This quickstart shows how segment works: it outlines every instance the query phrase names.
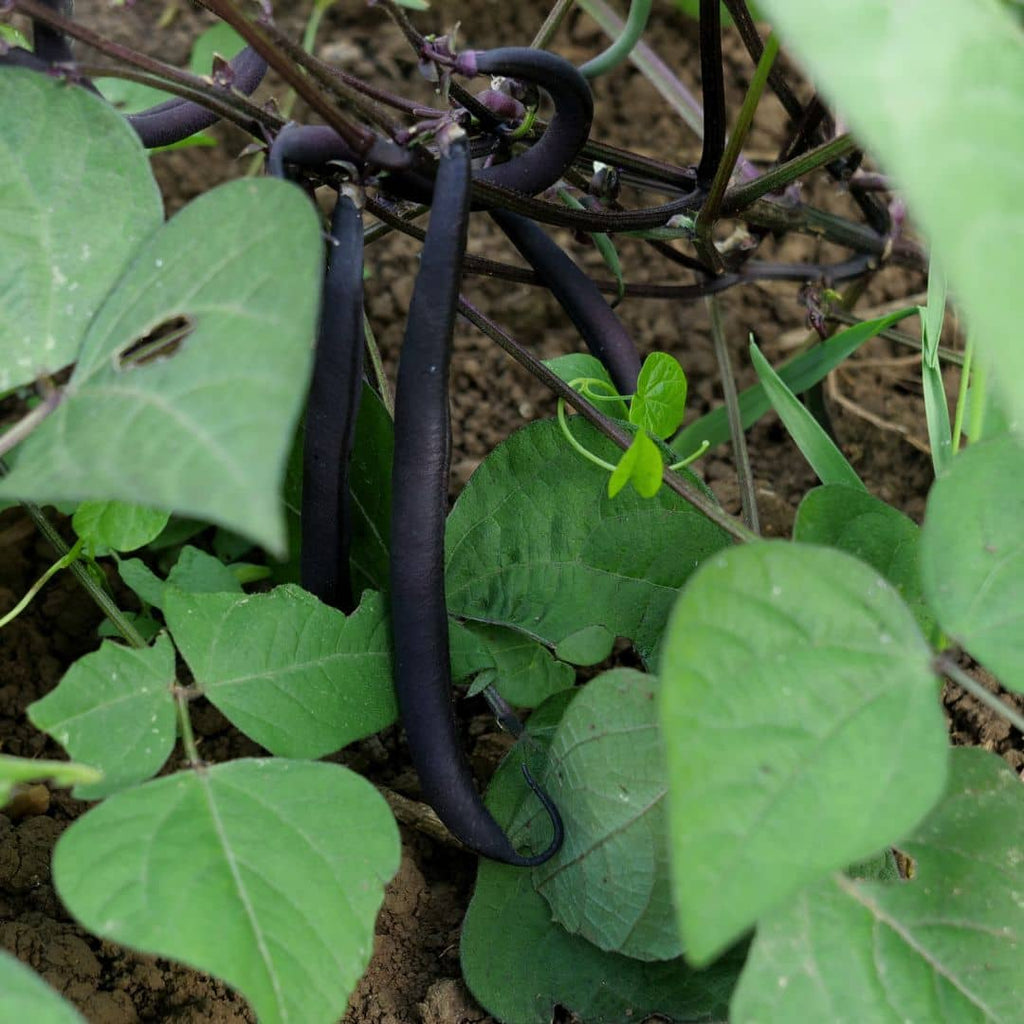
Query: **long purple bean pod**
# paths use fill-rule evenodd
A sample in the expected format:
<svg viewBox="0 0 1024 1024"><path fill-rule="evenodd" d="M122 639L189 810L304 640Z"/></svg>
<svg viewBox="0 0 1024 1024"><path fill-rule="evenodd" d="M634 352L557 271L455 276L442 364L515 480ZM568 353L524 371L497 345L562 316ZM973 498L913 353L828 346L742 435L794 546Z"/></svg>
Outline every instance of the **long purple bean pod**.
<svg viewBox="0 0 1024 1024"><path fill-rule="evenodd" d="M48 63L65 63L73 60L71 46L65 34L40 21L32 20L33 36L33 51L40 58ZM73 0L40 0L44 5L64 17L70 17L73 12Z"/></svg>
<svg viewBox="0 0 1024 1024"><path fill-rule="evenodd" d="M483 804L459 745L452 703L447 611L444 589L444 533L449 474L451 430L448 391L448 372L462 257L466 246L470 192L469 146L463 136L452 141L440 158L431 217L410 307L400 361L396 391L391 554L391 603L397 699L411 754L425 798L449 829L466 845L482 855L511 865L530 866L542 863L558 850L562 837L561 821L555 808L524 769L527 779L551 816L555 836L546 851L531 857L519 853Z"/></svg>
<svg viewBox="0 0 1024 1024"><path fill-rule="evenodd" d="M302 586L323 602L348 614L354 607L349 560L351 547L352 523L349 471L363 380L363 226L360 212L353 198L341 192L335 206L331 227L331 242L324 287L317 344L305 422L301 524L302 537L300 562Z"/></svg>
<svg viewBox="0 0 1024 1024"><path fill-rule="evenodd" d="M496 209L491 211L491 216L517 249L537 273L573 322L591 351L607 369L615 385L622 394L634 394L641 363L635 343L592 279L533 221L506 210Z"/></svg>

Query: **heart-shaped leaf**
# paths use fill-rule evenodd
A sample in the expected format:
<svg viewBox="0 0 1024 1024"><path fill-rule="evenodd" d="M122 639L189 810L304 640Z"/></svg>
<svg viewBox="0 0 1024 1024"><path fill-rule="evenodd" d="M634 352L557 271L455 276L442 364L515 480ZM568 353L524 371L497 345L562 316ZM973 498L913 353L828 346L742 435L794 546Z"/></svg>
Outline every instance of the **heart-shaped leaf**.
<svg viewBox="0 0 1024 1024"><path fill-rule="evenodd" d="M91 932L155 955L170 957L222 978L248 998L262 1024L335 1024L373 951L374 921L383 898L383 887L399 867L399 833L387 804L370 783L339 765L298 761L245 759L169 776L114 795L73 823L62 835L54 851L53 876L65 906Z"/></svg>
<svg viewBox="0 0 1024 1024"><path fill-rule="evenodd" d="M305 392L317 313L322 257L319 222L299 188L271 179L244 179L223 185L196 199L142 246L90 325L63 402L20 447L15 470L0 483L0 495L40 501L71 499L114 499L194 515L234 527L278 554L284 550L284 528L279 493L291 436Z"/></svg>

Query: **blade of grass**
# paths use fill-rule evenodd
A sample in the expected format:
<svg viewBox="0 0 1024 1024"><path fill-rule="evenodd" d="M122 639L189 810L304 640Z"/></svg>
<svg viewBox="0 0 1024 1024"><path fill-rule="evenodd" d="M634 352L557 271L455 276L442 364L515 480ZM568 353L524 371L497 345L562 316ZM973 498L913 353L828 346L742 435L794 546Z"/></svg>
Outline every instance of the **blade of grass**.
<svg viewBox="0 0 1024 1024"><path fill-rule="evenodd" d="M821 345L797 356L778 370L779 376L794 393L802 393L823 378L860 346L896 322L917 313L916 307L909 307L872 320L862 322L839 333ZM705 440L712 446L729 440L729 432L726 410L722 407L712 411L685 428L670 443L670 447L679 454L684 455L694 450ZM738 402L743 427L747 429L771 408L765 389L759 384L740 392Z"/></svg>
<svg viewBox="0 0 1024 1024"><path fill-rule="evenodd" d="M800 450L823 484L839 484L865 489L863 483L845 457L807 408L800 402L775 371L751 337L750 354L754 367L772 405Z"/></svg>
<svg viewBox="0 0 1024 1024"><path fill-rule="evenodd" d="M946 275L933 255L929 267L927 305L921 308L922 338L922 380L927 424L934 471L937 476L944 472L951 462L953 450L948 406L939 359L938 348L944 317L946 301Z"/></svg>

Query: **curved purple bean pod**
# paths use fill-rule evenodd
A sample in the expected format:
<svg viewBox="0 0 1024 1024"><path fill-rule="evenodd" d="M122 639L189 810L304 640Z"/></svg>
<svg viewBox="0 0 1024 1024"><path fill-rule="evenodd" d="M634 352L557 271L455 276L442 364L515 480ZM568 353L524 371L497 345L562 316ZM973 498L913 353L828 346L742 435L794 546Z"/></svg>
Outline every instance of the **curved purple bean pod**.
<svg viewBox="0 0 1024 1024"><path fill-rule="evenodd" d="M338 198L331 222L331 245L326 272L314 366L306 412L303 458L301 573L302 586L325 603L348 614L354 607L349 561L352 527L349 469L363 381L363 226L360 212L352 198L342 193Z"/></svg>
<svg viewBox="0 0 1024 1024"><path fill-rule="evenodd" d="M593 354L603 363L620 393L627 395L635 393L641 362L635 343L596 285L556 243L533 221L506 210L493 209L491 216L521 254L534 269L573 322Z"/></svg>
<svg viewBox="0 0 1024 1024"><path fill-rule="evenodd" d="M451 831L469 847L484 856L512 865L531 866L550 858L561 845L562 827L556 809L527 774L527 781L542 800L554 827L554 839L547 849L534 857L519 854L483 803L459 745L452 703L447 612L444 589L444 533L450 461L449 361L462 259L466 245L470 189L469 149L464 136L454 140L440 159L433 207L411 303L400 360L396 393L391 552L391 611L395 658L395 682L400 713L424 797Z"/></svg>
<svg viewBox="0 0 1024 1024"><path fill-rule="evenodd" d="M456 60L456 70L467 75L479 73L517 78L535 84L548 93L554 104L554 115L538 142L506 163L486 168L476 173L474 179L534 196L549 187L562 177L588 138L593 116L593 97L587 81L571 63L551 52L525 47L505 47L484 51L465 51Z"/></svg>
<svg viewBox="0 0 1024 1024"><path fill-rule="evenodd" d="M220 119L219 115L196 102L177 97L135 114L127 115L126 119L138 134L143 145L147 148L169 145L180 141L212 125ZM250 47L246 47L230 61L233 74L232 87L247 95L255 91L262 80L267 68L265 60Z"/></svg>

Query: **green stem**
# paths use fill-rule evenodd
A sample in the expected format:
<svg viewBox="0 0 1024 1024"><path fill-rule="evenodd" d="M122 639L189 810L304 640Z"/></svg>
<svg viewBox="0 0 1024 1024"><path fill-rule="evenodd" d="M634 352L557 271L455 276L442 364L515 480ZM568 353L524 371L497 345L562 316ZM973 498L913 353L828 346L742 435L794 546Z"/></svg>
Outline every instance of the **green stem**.
<svg viewBox="0 0 1024 1024"><path fill-rule="evenodd" d="M968 436L973 444L982 438L987 391L987 373L983 362L979 361L977 366L973 368Z"/></svg>
<svg viewBox="0 0 1024 1024"><path fill-rule="evenodd" d="M80 538L73 547L55 563L49 567L39 579L10 611L0 618L0 630L6 626L24 611L50 578L62 569L67 567L77 559L83 544Z"/></svg>
<svg viewBox="0 0 1024 1024"><path fill-rule="evenodd" d="M559 396L557 404L557 416L560 427L565 437L578 454L595 465L609 472L614 472L616 467L592 453L575 438L571 433L565 413L565 400Z"/></svg>
<svg viewBox="0 0 1024 1024"><path fill-rule="evenodd" d="M558 30L574 4L575 0L557 0L530 45L533 48L542 49L546 48Z"/></svg>
<svg viewBox="0 0 1024 1024"><path fill-rule="evenodd" d="M729 136L723 156L718 166L707 197L696 218L694 243L702 259L717 271L721 271L721 259L713 243L712 230L717 219L726 190L750 127L772 66L779 50L778 38L772 33L767 39L763 52L753 75L733 130Z"/></svg>
<svg viewBox="0 0 1024 1024"><path fill-rule="evenodd" d="M676 471L689 466L704 454L710 448L710 443L706 438L695 451L685 458L677 462L670 464L669 469Z"/></svg>
<svg viewBox="0 0 1024 1024"><path fill-rule="evenodd" d="M714 295L705 299L710 317L712 341L718 365L734 454L741 500L743 521L755 533L760 534L759 518L750 463L733 370L726 345L719 301Z"/></svg>
<svg viewBox="0 0 1024 1024"><path fill-rule="evenodd" d="M580 73L589 80L611 71L627 59L639 41L646 27L652 5L652 0L631 0L628 16L621 32L611 45L602 52L579 67Z"/></svg>
<svg viewBox="0 0 1024 1024"><path fill-rule="evenodd" d="M936 657L933 662L933 668L937 672L945 675L955 683L989 708L1008 720L1019 732L1024 733L1024 717L1014 709L1009 707L961 668L946 653Z"/></svg>
<svg viewBox="0 0 1024 1024"><path fill-rule="evenodd" d="M722 214L736 214L765 194L778 191L809 172L827 164L856 149L856 142L847 134L843 134L790 160L767 171L753 180L728 190L722 201Z"/></svg>
<svg viewBox="0 0 1024 1024"><path fill-rule="evenodd" d="M199 755L197 746L188 711L189 697L189 690L176 684L173 690L174 693L179 724L179 730L182 743L188 765L192 768L200 767L203 762Z"/></svg>
<svg viewBox="0 0 1024 1024"><path fill-rule="evenodd" d="M959 384L957 400L954 417L952 445L954 454L959 451L961 439L964 413L966 406L974 349L974 333L969 331L966 343ZM971 441L976 440L972 435Z"/></svg>
<svg viewBox="0 0 1024 1024"><path fill-rule="evenodd" d="M146 640L124 615L107 592L100 586L81 562L77 559L69 563L69 568L76 579L127 642L133 647L141 649L147 646ZM38 529L62 559L70 553L70 549L39 506L30 502L21 502L23 507ZM7 468L0 465L0 476L5 475Z"/></svg>

